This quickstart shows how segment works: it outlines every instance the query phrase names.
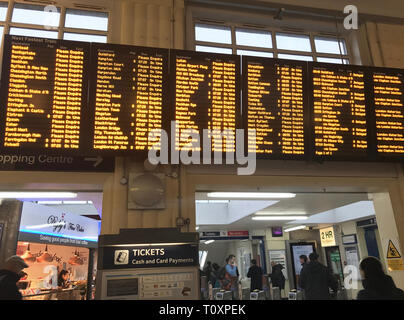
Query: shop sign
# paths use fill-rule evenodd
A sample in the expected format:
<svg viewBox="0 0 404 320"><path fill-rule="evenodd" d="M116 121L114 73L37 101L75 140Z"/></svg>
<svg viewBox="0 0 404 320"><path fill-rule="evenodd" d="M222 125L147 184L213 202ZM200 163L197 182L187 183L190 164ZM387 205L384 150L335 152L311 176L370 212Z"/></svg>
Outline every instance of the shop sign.
<svg viewBox="0 0 404 320"><path fill-rule="evenodd" d="M89 243L94 243L96 245L98 238L98 221L75 214L66 213L52 207L37 204L29 202L24 202L23 205L19 232L22 233L22 241L27 241L53 244L74 245L78 244L85 245Z"/></svg>
<svg viewBox="0 0 404 320"><path fill-rule="evenodd" d="M227 235L226 231L204 231L203 233L202 231L201 237L223 237L227 236Z"/></svg>
<svg viewBox="0 0 404 320"><path fill-rule="evenodd" d="M115 164L115 159L112 157L103 157L99 156L93 157L75 156L40 154L26 154L0 153L0 171L56 171L79 172L114 172Z"/></svg>
<svg viewBox="0 0 404 320"><path fill-rule="evenodd" d="M322 248L323 247L335 246L336 244L334 229L333 227L329 227L329 228L320 229L320 236Z"/></svg>
<svg viewBox="0 0 404 320"><path fill-rule="evenodd" d="M130 246L124 247L120 246L104 247L99 248L100 257L102 257L102 266L100 266L103 270L110 269L145 268L160 267L174 267L195 266L199 266L199 261L198 244L168 245L156 245L150 246L146 245L142 246Z"/></svg>
<svg viewBox="0 0 404 320"><path fill-rule="evenodd" d="M249 236L249 232L247 231L228 231L227 234L229 237L241 236L245 236L247 237Z"/></svg>
<svg viewBox="0 0 404 320"><path fill-rule="evenodd" d="M92 241L81 239L77 239L61 236L55 236L26 232L21 232L20 230L18 240L20 241L38 243L51 244L56 245L73 246L91 248L97 248L98 244L96 241Z"/></svg>
<svg viewBox="0 0 404 320"><path fill-rule="evenodd" d="M402 257L398 248L398 242L395 238L394 240L390 239L388 240L387 249L387 264L390 271L399 271L404 270L404 266L403 262Z"/></svg>

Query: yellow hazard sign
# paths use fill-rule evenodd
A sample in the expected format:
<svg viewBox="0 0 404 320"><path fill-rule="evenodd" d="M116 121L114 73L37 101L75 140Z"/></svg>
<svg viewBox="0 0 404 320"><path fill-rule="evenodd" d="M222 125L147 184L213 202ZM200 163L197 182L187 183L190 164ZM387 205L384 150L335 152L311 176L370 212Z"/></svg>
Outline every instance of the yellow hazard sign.
<svg viewBox="0 0 404 320"><path fill-rule="evenodd" d="M404 270L404 264L400 253L398 249L394 244L392 240L389 240L387 250L387 263L389 271L395 271Z"/></svg>
<svg viewBox="0 0 404 320"><path fill-rule="evenodd" d="M401 256L399 252L391 240L389 240L389 242L387 252L387 257L388 259L395 258L401 258Z"/></svg>

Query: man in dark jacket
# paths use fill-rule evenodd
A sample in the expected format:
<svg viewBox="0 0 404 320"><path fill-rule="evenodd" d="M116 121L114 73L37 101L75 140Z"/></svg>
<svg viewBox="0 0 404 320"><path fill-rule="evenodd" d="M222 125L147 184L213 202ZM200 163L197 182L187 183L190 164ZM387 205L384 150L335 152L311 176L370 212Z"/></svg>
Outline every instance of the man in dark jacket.
<svg viewBox="0 0 404 320"><path fill-rule="evenodd" d="M300 274L299 286L304 289L305 299L310 300L329 300L330 298L329 288L336 292L338 288L338 284L336 280L332 276L329 272L327 267L318 262L318 253L310 253L309 258L310 262L304 266Z"/></svg>
<svg viewBox="0 0 404 320"><path fill-rule="evenodd" d="M283 274L282 269L284 269L284 267L280 264L276 264L273 260L271 263L272 268L272 272L270 276L271 278L273 288L274 287L279 287L280 290L283 290L285 287L285 280L286 280Z"/></svg>
<svg viewBox="0 0 404 320"><path fill-rule="evenodd" d="M0 300L22 300L22 296L18 289L16 283L21 279L21 273L23 269L29 267L20 256L14 255L7 259L5 265L4 269L0 270Z"/></svg>
<svg viewBox="0 0 404 320"><path fill-rule="evenodd" d="M250 285L251 291L258 290L262 290L262 278L263 272L261 267L257 266L257 263L255 259L251 260L251 262L252 266L249 269L247 275L248 278L251 278L251 287Z"/></svg>

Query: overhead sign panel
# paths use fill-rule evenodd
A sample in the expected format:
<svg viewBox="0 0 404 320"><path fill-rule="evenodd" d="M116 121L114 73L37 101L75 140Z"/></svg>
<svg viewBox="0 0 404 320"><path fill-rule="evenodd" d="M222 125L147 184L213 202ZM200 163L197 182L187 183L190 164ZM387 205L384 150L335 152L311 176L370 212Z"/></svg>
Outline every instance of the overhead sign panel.
<svg viewBox="0 0 404 320"><path fill-rule="evenodd" d="M368 155L368 139L369 135L368 124L368 116L366 106L365 75L365 70L359 67L351 66L314 63L310 65L309 71L312 90L310 90L311 98L310 104L312 115L313 140L314 156L322 158L366 158Z"/></svg>
<svg viewBox="0 0 404 320"><path fill-rule="evenodd" d="M238 124L240 112L240 82L239 78L240 72L240 57L232 55L211 54L187 51L172 51L171 56L172 83L175 83L174 94L174 112L173 119L176 123L175 134L175 150L179 151L184 150L201 151L201 142L196 140L195 133L202 137L204 129L212 131L208 136L211 140L211 151L235 152L235 135Z"/></svg>
<svg viewBox="0 0 404 320"><path fill-rule="evenodd" d="M87 129L88 106L87 101L88 70L90 49L89 43L5 35L4 47L1 97L0 146L17 150L42 150L72 152L80 150L83 146L83 137L88 136L87 132L82 132Z"/></svg>
<svg viewBox="0 0 404 320"><path fill-rule="evenodd" d="M376 132L376 145L378 156L404 156L404 75L403 70L393 69L381 69L372 71L374 103L375 126Z"/></svg>
<svg viewBox="0 0 404 320"><path fill-rule="evenodd" d="M152 148L160 150L159 139L149 139L149 134L154 130L161 130L164 126L164 121L169 119L168 102L166 98L168 87L167 79L168 73L168 50L121 45L101 44L92 44L92 55L94 79L91 84L91 97L93 138L91 149L96 150L109 151L141 151L146 152Z"/></svg>
<svg viewBox="0 0 404 320"><path fill-rule="evenodd" d="M303 62L260 58L244 56L242 64L243 68L243 110L244 128L256 131L256 140L250 137L248 141L248 151L254 153L263 158L301 158L307 155L307 123L308 119L306 77L307 64Z"/></svg>

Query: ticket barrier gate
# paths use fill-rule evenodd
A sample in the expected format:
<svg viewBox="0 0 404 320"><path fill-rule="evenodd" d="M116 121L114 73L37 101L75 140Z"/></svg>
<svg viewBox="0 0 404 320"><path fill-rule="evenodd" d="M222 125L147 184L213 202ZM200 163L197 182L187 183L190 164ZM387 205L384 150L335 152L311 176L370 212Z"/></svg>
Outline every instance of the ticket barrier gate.
<svg viewBox="0 0 404 320"><path fill-rule="evenodd" d="M278 287L272 287L272 300L281 300L281 295L280 288Z"/></svg>
<svg viewBox="0 0 404 320"><path fill-rule="evenodd" d="M268 276L269 275L263 275L263 292L264 290L266 300L271 300L272 298L271 294L272 288L271 290L272 285Z"/></svg>
<svg viewBox="0 0 404 320"><path fill-rule="evenodd" d="M217 291L215 298L215 300L233 300L233 292L231 291L226 291L222 290L218 292Z"/></svg>
<svg viewBox="0 0 404 320"><path fill-rule="evenodd" d="M218 292L220 292L221 289L219 288L212 288L212 291L211 300L216 300L216 296Z"/></svg>
<svg viewBox="0 0 404 320"><path fill-rule="evenodd" d="M201 291L201 299L204 300L208 300L209 296L209 285L206 276L201 276L201 281L200 285Z"/></svg>
<svg viewBox="0 0 404 320"><path fill-rule="evenodd" d="M254 291L250 293L250 300L266 300L265 292L262 290L254 290Z"/></svg>
<svg viewBox="0 0 404 320"><path fill-rule="evenodd" d="M298 291L294 289L290 291L288 295L288 300L303 300L303 291Z"/></svg>
<svg viewBox="0 0 404 320"><path fill-rule="evenodd" d="M348 297L347 292L345 288L340 288L342 289L338 290L337 295L337 300L348 300Z"/></svg>
<svg viewBox="0 0 404 320"><path fill-rule="evenodd" d="M242 288L242 300L250 300L250 288Z"/></svg>

